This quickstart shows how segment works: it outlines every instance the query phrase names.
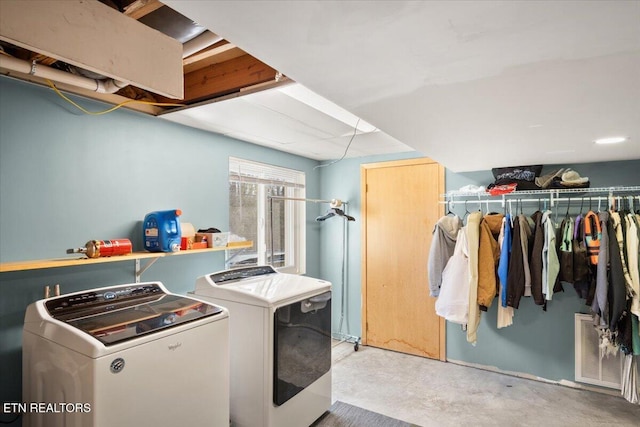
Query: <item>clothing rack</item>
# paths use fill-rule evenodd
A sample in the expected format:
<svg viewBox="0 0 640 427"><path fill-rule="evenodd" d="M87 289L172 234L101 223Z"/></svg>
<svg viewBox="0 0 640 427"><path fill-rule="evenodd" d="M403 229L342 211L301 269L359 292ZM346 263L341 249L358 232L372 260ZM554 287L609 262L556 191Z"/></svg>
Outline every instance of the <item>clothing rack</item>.
<svg viewBox="0 0 640 427"><path fill-rule="evenodd" d="M343 223L343 252L342 275L341 280L342 282L340 324L339 322L338 332L332 332L333 337L341 341L349 342L354 344L354 350L358 351L361 338L349 334L348 321L347 322L347 333L342 333L342 324L345 317L346 296L347 292L346 286L346 250L348 243L346 229L346 220ZM298 201L314 203L328 203L333 208L339 208L343 205L348 205L348 202L337 199L326 200L320 199L300 198L281 196L268 196L269 202L270 223L271 257L272 263L274 259L273 212L273 200L283 200Z"/></svg>
<svg viewBox="0 0 640 427"><path fill-rule="evenodd" d="M601 202L606 200L609 206L616 206L616 200L622 200L626 197L638 198L640 202L640 186L622 186L618 187L586 188L564 189L536 190L515 191L510 193L498 195L492 195L487 192L470 192L450 191L441 196L446 200L438 202L441 204L446 204L450 207L459 204L479 203L480 204L493 204L500 203L502 207L506 207L507 202L514 201L518 203L537 203L548 202L550 207L553 207L560 203L570 203L580 199ZM527 197L523 198L522 196L538 196L537 198ZM573 197L570 195L578 195Z"/></svg>
<svg viewBox="0 0 640 427"><path fill-rule="evenodd" d="M284 200L303 201L307 202L320 203L324 203L335 204L338 206L349 203L347 201L343 201L339 199L325 200L319 199L299 198L279 196L268 196L271 204L272 199Z"/></svg>

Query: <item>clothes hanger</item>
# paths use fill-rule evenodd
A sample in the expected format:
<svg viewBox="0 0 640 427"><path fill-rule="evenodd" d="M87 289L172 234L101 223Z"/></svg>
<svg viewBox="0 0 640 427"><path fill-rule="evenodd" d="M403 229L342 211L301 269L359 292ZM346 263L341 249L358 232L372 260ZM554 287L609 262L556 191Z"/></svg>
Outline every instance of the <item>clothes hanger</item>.
<svg viewBox="0 0 640 427"><path fill-rule="evenodd" d="M523 215L524 215L523 210L523 201L524 200L520 199L520 214Z"/></svg>
<svg viewBox="0 0 640 427"><path fill-rule="evenodd" d="M451 216L456 216L456 215L452 210L453 201L453 197L448 201L447 206L447 211L445 215L446 216L453 215Z"/></svg>
<svg viewBox="0 0 640 427"><path fill-rule="evenodd" d="M336 214L331 208L328 212L323 215L316 217L316 221L324 221L336 215Z"/></svg>
<svg viewBox="0 0 640 427"><path fill-rule="evenodd" d="M465 208L465 213L463 217L463 222L465 221L467 217L470 213L469 209L468 211L468 205L467 207L468 200L465 200L464 204Z"/></svg>
<svg viewBox="0 0 640 427"><path fill-rule="evenodd" d="M342 209L336 208L330 208L328 212L324 215L320 216L316 218L316 221L325 221L325 220L337 215L346 219L349 221L355 221L355 218L351 216L346 214Z"/></svg>
<svg viewBox="0 0 640 427"><path fill-rule="evenodd" d="M342 209L336 208L332 208L332 210L334 210L336 214L337 215L345 218L346 220L351 221L355 221L355 218L345 213Z"/></svg>
<svg viewBox="0 0 640 427"><path fill-rule="evenodd" d="M514 220L512 206L512 199L509 199L509 207L508 212L510 223L510 225L513 229L514 224Z"/></svg>

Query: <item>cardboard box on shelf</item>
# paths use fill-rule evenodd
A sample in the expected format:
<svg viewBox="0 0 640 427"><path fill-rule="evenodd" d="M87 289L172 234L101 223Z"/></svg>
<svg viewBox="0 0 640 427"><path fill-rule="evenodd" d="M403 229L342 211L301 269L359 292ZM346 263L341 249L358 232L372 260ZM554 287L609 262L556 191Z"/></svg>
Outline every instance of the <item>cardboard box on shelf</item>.
<svg viewBox="0 0 640 427"><path fill-rule="evenodd" d="M228 242L230 232L221 232L219 233L196 233L196 242L201 242L206 241L207 247L211 248L218 247L226 247Z"/></svg>

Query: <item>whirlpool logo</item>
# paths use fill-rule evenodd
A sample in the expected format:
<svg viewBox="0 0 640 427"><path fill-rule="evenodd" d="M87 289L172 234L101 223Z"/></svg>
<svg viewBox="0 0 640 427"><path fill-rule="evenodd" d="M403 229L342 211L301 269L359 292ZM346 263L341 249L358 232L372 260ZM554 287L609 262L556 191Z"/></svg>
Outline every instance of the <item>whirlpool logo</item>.
<svg viewBox="0 0 640 427"><path fill-rule="evenodd" d="M111 362L110 369L112 373L116 374L120 372L124 369L125 363L124 359L120 358L116 358L118 359L115 359Z"/></svg>
<svg viewBox="0 0 640 427"><path fill-rule="evenodd" d="M169 345L168 344L168 349L172 351L173 351L182 346L181 342L177 342L177 343Z"/></svg>

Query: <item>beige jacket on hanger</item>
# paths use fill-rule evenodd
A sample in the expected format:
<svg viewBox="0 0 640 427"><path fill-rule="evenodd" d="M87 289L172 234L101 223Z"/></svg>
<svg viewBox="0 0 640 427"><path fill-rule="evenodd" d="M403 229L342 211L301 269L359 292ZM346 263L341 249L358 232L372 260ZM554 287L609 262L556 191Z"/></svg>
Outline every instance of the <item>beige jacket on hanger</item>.
<svg viewBox="0 0 640 427"><path fill-rule="evenodd" d="M478 267L478 281L477 302L483 311L487 311L496 295L497 291L496 269L500 258L500 250L497 239L501 230L502 222L504 214L486 214L480 223L479 236Z"/></svg>
<svg viewBox="0 0 640 427"><path fill-rule="evenodd" d="M480 312L477 299L478 291L478 266L479 234L480 222L482 219L482 212L476 211L470 214L467 221L467 240L469 251L469 311L467 331L467 341L473 344L477 342L477 331L480 319Z"/></svg>

